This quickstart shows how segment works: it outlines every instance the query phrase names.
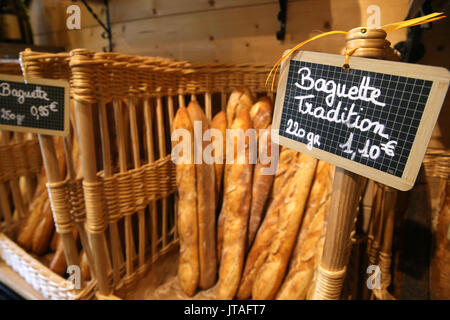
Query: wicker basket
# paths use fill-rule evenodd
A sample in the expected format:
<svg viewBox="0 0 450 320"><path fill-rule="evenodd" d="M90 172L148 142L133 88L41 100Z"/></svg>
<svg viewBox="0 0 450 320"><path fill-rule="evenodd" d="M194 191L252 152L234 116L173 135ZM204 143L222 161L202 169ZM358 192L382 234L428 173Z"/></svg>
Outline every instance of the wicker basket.
<svg viewBox="0 0 450 320"><path fill-rule="evenodd" d="M28 253L15 243L12 239L17 231L19 218L17 215L9 219L3 218L1 222L1 230L5 233L0 233L0 258L3 260L35 289L48 299L89 299L94 297L95 280L90 282L82 289L78 290L73 288L73 284L55 273L45 266L37 259ZM16 142L11 142L6 145L0 145L0 182L7 186L23 177L29 177L36 176L41 172L42 164L42 160L40 148L38 140L34 135L30 139L17 142L19 134L23 140L24 138L22 133L15 133L15 138ZM22 71L18 63L0 63L0 73L13 74L22 74ZM47 66L46 71L54 75L54 77L63 78L62 73L57 71L63 70L64 65L60 63L53 63ZM17 202L17 198L22 203L21 195L14 197L11 206L11 212L20 207ZM70 185L72 191L77 186L71 181L66 182ZM76 199L77 192L72 192L71 196ZM65 78L68 79L68 73L66 72ZM66 62L66 71L69 70ZM50 76L48 73L44 76ZM60 55L57 59L61 59Z"/></svg>
<svg viewBox="0 0 450 320"><path fill-rule="evenodd" d="M83 132L78 137L82 157L83 179L72 181L73 189L67 181L49 187L51 194L65 194L66 208L83 207L86 212L86 229L90 236L94 260L91 264L95 271L99 290L97 297L105 299L124 297L135 289L139 279L152 274L158 266L164 268L162 261L176 253L177 244L175 196L175 168L170 156L170 129L177 106L184 105L187 98L196 99L204 105L206 114L209 119L226 104L227 95L236 87L245 85L255 94L267 94L264 81L271 67L262 65L193 64L160 58L132 57L113 53L97 53L82 49L71 51L70 58L65 54L44 54L27 51L22 54L23 69L29 77L70 78L72 104L74 105L72 119L78 132ZM171 260L168 265L177 265ZM80 195L85 199L80 203ZM66 70L69 62L70 70Z"/></svg>
<svg viewBox="0 0 450 320"><path fill-rule="evenodd" d="M45 298L53 300L67 300L90 299L94 297L95 289L95 282L90 282L86 287L81 290L75 290L73 283L68 281L56 274L36 259L26 252L4 234L0 232L0 256L6 263L29 283L34 289L42 294Z"/></svg>

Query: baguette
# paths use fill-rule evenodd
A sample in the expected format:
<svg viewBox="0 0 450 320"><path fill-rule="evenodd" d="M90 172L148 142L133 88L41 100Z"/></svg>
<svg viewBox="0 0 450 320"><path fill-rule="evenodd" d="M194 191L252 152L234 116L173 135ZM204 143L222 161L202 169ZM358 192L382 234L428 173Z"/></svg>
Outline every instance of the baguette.
<svg viewBox="0 0 450 320"><path fill-rule="evenodd" d="M61 238L59 238L57 249L53 258L49 266L52 271L61 276L63 276L66 272L67 268L67 264L65 259L64 250Z"/></svg>
<svg viewBox="0 0 450 320"><path fill-rule="evenodd" d="M83 281L89 281L91 278L90 267L87 258L87 256L84 250L82 250L80 254L81 257L80 262L80 266L82 278Z"/></svg>
<svg viewBox="0 0 450 320"><path fill-rule="evenodd" d="M249 90L245 88L236 88L231 94L228 101L226 109L226 114L227 128L231 128L238 113L242 109L248 110L249 113L253 103L251 94ZM219 263L222 255L221 251L223 240L224 224L224 220L225 216L222 214L220 214L218 219L217 230L217 255ZM227 183L229 179L227 179L228 172L231 167L229 164L225 164L224 177L224 181L223 186L225 191L227 188ZM226 160L226 153L223 158Z"/></svg>
<svg viewBox="0 0 450 320"><path fill-rule="evenodd" d="M51 237L51 233L45 232L41 233L40 231L36 233L36 230L41 222L46 219L46 212L44 212L44 205L48 200L48 192L46 186L47 181L44 168L43 168L39 177L38 184L33 201L31 203L28 216L23 226L20 230L18 236L17 241L24 249L28 251L32 249L34 241L34 247L41 251L43 249L39 248L41 243L49 245L47 237ZM63 178L65 174L65 158L64 147L62 138L59 137L54 139L57 159L61 175ZM50 227L47 219L47 223L41 231Z"/></svg>
<svg viewBox="0 0 450 320"><path fill-rule="evenodd" d="M220 145L218 141L213 140L215 153L218 150L222 150L221 154L214 153L215 158L219 158L219 162L216 161L214 165L215 167L216 196L216 202L217 204L217 199L219 195L222 181L224 166L224 162L226 151L226 127L227 129L226 115L224 111L221 111L212 119L211 126L212 129L216 129L220 131L222 135L222 145Z"/></svg>
<svg viewBox="0 0 450 320"><path fill-rule="evenodd" d="M181 107L177 112L173 124L174 130L179 129L184 129L188 131L190 139L191 155L189 159L184 153L183 156L188 163L178 163L176 166L176 180L179 198L178 199L178 219L177 223L180 246L180 252L178 270L178 276L181 288L188 296L192 296L197 288L199 279L198 234L197 207L197 195L196 188L195 167L193 161L193 129L186 107ZM181 143L187 143L186 141Z"/></svg>
<svg viewBox="0 0 450 320"><path fill-rule="evenodd" d="M258 157L258 161L254 169L253 178L251 208L249 222L248 237L247 242L249 247L253 241L260 224L265 204L271 190L274 176L266 174L264 176L262 173L264 169L270 167L270 163L264 164L259 161L259 155ZM264 97L251 107L250 115L255 129L266 129L270 130L271 128L270 124L272 119L272 106L269 98ZM270 134L266 143L267 153L271 148L271 137ZM259 131L257 136L259 140Z"/></svg>
<svg viewBox="0 0 450 320"><path fill-rule="evenodd" d="M231 94L228 101L226 109L226 116L227 124L229 128L232 126L234 120L242 109L247 109L249 112L253 104L253 100L252 95L248 88L242 87L240 88L236 88Z"/></svg>
<svg viewBox="0 0 450 320"><path fill-rule="evenodd" d="M249 162L249 137L245 137L245 151L241 154L236 155L237 143L235 139L234 144L234 163L230 165L229 170L226 176L227 181L224 196L224 201L220 215L223 217L223 246L219 273L218 290L218 299L231 299L235 296L239 283L244 262L245 248L247 236L248 217L251 198L252 166ZM232 125L232 129L242 129L245 133L251 126L251 122L248 110L242 109L237 116ZM238 163L243 159L243 163Z"/></svg>
<svg viewBox="0 0 450 320"><path fill-rule="evenodd" d="M251 108L249 112L250 112L250 117L252 121L254 129L264 129L268 127L272 122L272 116L273 108L272 103L269 97L263 97L256 102Z"/></svg>
<svg viewBox="0 0 450 320"><path fill-rule="evenodd" d="M304 154L298 154L299 167L294 176L292 182L287 190L287 196L277 223L277 232L271 243L267 259L258 271L252 289L252 297L256 300L262 300L273 299L278 290L285 273L295 242L300 224L302 219L305 206L309 194L317 163L316 159Z"/></svg>
<svg viewBox="0 0 450 320"><path fill-rule="evenodd" d="M38 255L44 254L48 249L52 234L54 229L54 225L52 213L49 200L50 199L46 198L42 210L41 220L34 231L32 240L32 244L31 248L32 252Z"/></svg>
<svg viewBox="0 0 450 320"><path fill-rule="evenodd" d="M289 187L289 182L293 177L297 169L297 165L294 160L296 159L298 152L291 153L291 149L283 148L281 152L280 159L275 179L283 179L283 189L276 194L268 209L261 225L257 232L255 239L252 245L247 258L243 274L241 279L237 296L238 299L249 299L251 295L253 284L258 270L266 260L271 242L276 233L278 220L281 213L282 206L286 199L287 188ZM279 182L280 189L282 183ZM282 158L284 162L281 162Z"/></svg>
<svg viewBox="0 0 450 320"><path fill-rule="evenodd" d="M272 200L278 195L286 183L287 179L287 173L292 166L294 165L298 152L288 148L282 147L281 149L277 171L274 179L272 193Z"/></svg>
<svg viewBox="0 0 450 320"><path fill-rule="evenodd" d="M276 298L282 300L304 300L313 277L315 266L315 260L318 244L320 240L324 235L324 218L329 206L333 176L335 167L323 161L319 161L314 182L311 191L301 228L297 239L297 243L292 256L288 273L278 293Z"/></svg>
<svg viewBox="0 0 450 320"><path fill-rule="evenodd" d="M57 245L60 237L59 233L54 230L51 241L50 242L50 250L53 252L55 252L57 248Z"/></svg>
<svg viewBox="0 0 450 320"><path fill-rule="evenodd" d="M26 220L22 227L20 228L17 239L17 243L24 249L27 251L31 250L33 239L34 231L36 227L39 223L41 218L42 210L45 203L48 198L44 187L39 187L38 185L38 189L35 196L30 205L30 211ZM43 178L41 174L41 180L40 185L46 185L41 181L45 181L45 175Z"/></svg>
<svg viewBox="0 0 450 320"><path fill-rule="evenodd" d="M200 164L195 165L196 172L197 194L197 208L198 228L199 246L198 244L199 264L200 271L199 278L199 288L206 289L213 286L216 281L217 271L216 248L215 240L216 240L215 228L216 224L215 219L215 171L213 163L209 164L202 160ZM201 139L205 131L209 129L208 121L204 113L199 104L195 101L191 101L188 106L187 110L192 123L201 122ZM202 151L210 143L203 141L203 146ZM194 136L194 139L198 138Z"/></svg>

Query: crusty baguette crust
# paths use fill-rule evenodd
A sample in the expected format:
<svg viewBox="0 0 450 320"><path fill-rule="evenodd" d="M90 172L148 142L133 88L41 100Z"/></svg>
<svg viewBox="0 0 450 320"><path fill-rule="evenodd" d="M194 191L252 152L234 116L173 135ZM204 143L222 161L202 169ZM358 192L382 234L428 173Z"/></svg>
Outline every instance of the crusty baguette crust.
<svg viewBox="0 0 450 320"><path fill-rule="evenodd" d="M31 250L34 232L35 228L39 223L41 219L43 206L48 198L45 189L39 188L41 190L37 190L36 194L30 205L30 211L27 218L25 222L20 229L17 238L17 242L21 247L27 251ZM46 183L40 182L41 185Z"/></svg>
<svg viewBox="0 0 450 320"><path fill-rule="evenodd" d="M246 136L246 146L244 155L234 155L235 163L230 164L229 171L226 178L228 179L227 186L224 195L224 202L222 208L221 214L224 220L223 229L223 245L217 291L217 295L219 299L231 299L235 296L239 283L244 263L245 249L247 234L248 218L250 209L252 177L253 167L249 162L248 138ZM232 126L232 129L241 129L245 131L251 127L251 121L249 115L248 110L244 109L239 112ZM236 163L238 158L245 157L244 164Z"/></svg>
<svg viewBox="0 0 450 320"><path fill-rule="evenodd" d="M268 127L272 122L272 116L273 108L272 103L269 97L263 97L257 101L251 108L249 112L250 112L250 117L252 121L253 127L256 129L264 129Z"/></svg>
<svg viewBox="0 0 450 320"><path fill-rule="evenodd" d="M82 250L80 254L80 265L81 273L83 281L89 281L91 278L90 267L87 258L87 256L84 250Z"/></svg>
<svg viewBox="0 0 450 320"><path fill-rule="evenodd" d="M247 242L249 247L254 239L261 222L264 207L269 196L273 181L275 175L263 175L262 171L266 168L270 167L271 163L263 164L259 161L259 154L258 157L258 161L254 168L252 192L252 199L249 223L248 237ZM270 99L267 97L263 97L251 107L250 114L254 128L258 130L260 129L266 129L270 130L271 128L270 124L272 120L272 105ZM271 150L271 137L269 133L267 142L263 141L266 145L268 152ZM259 141L260 136L258 131L257 136Z"/></svg>
<svg viewBox="0 0 450 320"><path fill-rule="evenodd" d="M177 224L179 237L180 249L178 272L178 276L181 288L187 295L191 296L195 293L199 280L198 228L197 207L196 177L195 172L195 166L193 160L193 127L186 108L181 107L176 114L173 124L173 129L184 129L189 132L191 140L191 156L190 163L180 163L176 165L176 178L178 193L178 217Z"/></svg>
<svg viewBox="0 0 450 320"><path fill-rule="evenodd" d="M323 161L319 161L314 182L311 191L301 228L298 236L296 246L292 255L288 273L277 295L277 299L284 300L301 300L305 299L313 277L318 243L324 235L324 218L328 209L334 170L335 167Z"/></svg>
<svg viewBox="0 0 450 320"><path fill-rule="evenodd" d="M61 238L59 238L56 251L54 256L49 266L50 269L57 274L61 276L65 274L67 268L67 264L65 258L64 251L64 247L63 247Z"/></svg>
<svg viewBox="0 0 450 320"><path fill-rule="evenodd" d="M237 299L246 299L250 298L254 281L258 270L264 263L269 252L270 245L276 233L278 220L286 198L286 194L289 186L289 182L294 176L297 169L297 164L295 162L290 165L283 165L279 164L277 172L277 176L283 178L283 189L279 192L276 195L269 207L261 225L258 230L254 241L248 255L237 295ZM291 155L290 149L284 148L282 151L283 158L288 160L287 153ZM289 157L289 160L295 160L298 153L296 151L293 157ZM281 175L280 170L283 170Z"/></svg>
<svg viewBox="0 0 450 320"><path fill-rule="evenodd" d="M295 151L286 147L282 147L280 153L278 166L276 174L274 179L272 191L272 200L279 194L286 183L287 179L287 175L286 174L289 170L294 164L296 160L298 152Z"/></svg>
<svg viewBox="0 0 450 320"><path fill-rule="evenodd" d="M227 103L226 110L226 116L227 128L231 128L234 123L234 121L237 116L239 111L246 109L249 113L253 103L253 99L250 91L244 87L236 88L231 94ZM217 255L219 263L222 256L222 251L224 227L224 216L222 209L218 219L217 226ZM227 176L231 166L230 164L225 164L225 167L223 177L223 186L224 192L227 188L227 184L229 180ZM226 154L224 154L224 160L226 160ZM223 209L223 203L222 206Z"/></svg>
<svg viewBox="0 0 450 320"><path fill-rule="evenodd" d="M196 172L197 192L197 213L198 221L199 251L199 265L200 269L199 280L199 285L202 289L206 289L214 285L216 281L217 271L216 248L216 237L215 228L216 224L215 213L215 173L214 164L208 164L202 160L202 163L195 165ZM196 121L200 121L202 125L202 138L205 131L209 129L208 121L204 113L199 104L195 101L190 101L187 110L192 124ZM202 151L209 143L209 142L203 140L203 146Z"/></svg>
<svg viewBox="0 0 450 320"><path fill-rule="evenodd" d="M43 205L41 219L33 233L32 244L31 251L37 255L41 255L45 253L49 247L49 245L54 228L54 223L51 209L48 197Z"/></svg>
<svg viewBox="0 0 450 320"><path fill-rule="evenodd" d="M218 155L214 154L215 158L217 156L221 158L221 163L215 162L214 166L215 168L216 194L216 201L217 203L217 198L220 192L224 168L224 163L226 151L226 131L227 125L226 118L226 114L224 111L220 111L212 120L211 125L211 129L216 129L220 131L222 135L222 145L218 145L219 141L213 140L214 145L216 150L222 150L222 154Z"/></svg>
<svg viewBox="0 0 450 320"><path fill-rule="evenodd" d="M286 271L289 259L293 249L311 187L317 163L316 159L301 153L298 157L299 167L289 185L287 192L287 196L277 224L277 231L271 243L268 255L265 262L258 271L252 289L252 297L256 300L265 300L274 298L278 290Z"/></svg>
<svg viewBox="0 0 450 320"><path fill-rule="evenodd" d="M49 249L50 247L50 251L54 252L56 251L58 242L60 237L59 233L56 232L56 230L54 230L50 244Z"/></svg>
<svg viewBox="0 0 450 320"><path fill-rule="evenodd" d="M253 104L253 98L251 93L245 86L240 88L236 88L231 94L228 101L226 109L227 123L229 129L232 125L234 120L242 109L247 109L249 112Z"/></svg>

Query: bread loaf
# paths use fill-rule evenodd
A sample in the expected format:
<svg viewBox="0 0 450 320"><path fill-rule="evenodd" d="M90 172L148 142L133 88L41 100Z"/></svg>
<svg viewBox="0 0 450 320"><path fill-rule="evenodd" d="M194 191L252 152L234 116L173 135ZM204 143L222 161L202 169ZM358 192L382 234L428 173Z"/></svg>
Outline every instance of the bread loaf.
<svg viewBox="0 0 450 320"><path fill-rule="evenodd" d="M216 281L217 270L216 249L216 236L215 229L216 225L215 218L215 169L213 163L209 164L202 159L200 163L195 165L196 172L197 194L197 208L199 247L199 265L200 269L199 280L199 285L202 289L206 289L212 286ZM209 129L208 121L204 113L199 104L195 101L191 101L188 106L187 110L191 121L195 126L197 122L201 124L201 132L198 133L200 137L194 136L200 146L204 145L201 150L205 149L209 142L202 139L204 132Z"/></svg>
<svg viewBox="0 0 450 320"><path fill-rule="evenodd" d="M179 129L187 130L189 136L183 138L189 138L191 147L190 150L191 154L190 157L186 154L182 154L184 162L176 164L176 179L178 194L178 217L177 224L179 237L180 249L178 272L178 276L181 288L187 295L192 296L197 288L199 279L198 229L197 208L197 199L195 170L195 166L193 160L193 128L186 107L181 107L177 112L173 124L174 130ZM175 148L178 143L183 143L182 139L175 144Z"/></svg>
<svg viewBox="0 0 450 320"><path fill-rule="evenodd" d="M60 238L59 232L58 234L56 231L57 230L54 230L50 244L50 249L53 253L54 252L57 250L57 245Z"/></svg>
<svg viewBox="0 0 450 320"><path fill-rule="evenodd" d="M223 217L223 245L219 275L218 288L218 299L231 299L235 296L239 283L244 262L245 248L247 236L247 230L251 196L252 171L253 167L249 162L249 137L245 137L245 151L237 155L237 138L234 142L234 163L230 165L226 178L227 179L226 188L224 192L224 201L220 215ZM247 109L242 109L237 116L232 125L232 129L242 129L244 132L251 127L251 121Z"/></svg>
<svg viewBox="0 0 450 320"><path fill-rule="evenodd" d="M62 242L61 238L59 238L57 249L53 258L49 266L52 271L61 276L62 276L66 273L67 265L65 258L63 245Z"/></svg>
<svg viewBox="0 0 450 320"><path fill-rule="evenodd" d="M273 108L272 103L269 97L263 97L256 102L251 108L249 112L250 112L250 117L252 121L253 127L256 129L264 129L268 127L272 122L272 116Z"/></svg>
<svg viewBox="0 0 450 320"><path fill-rule="evenodd" d="M226 117L228 128L232 126L234 120L241 110L242 109L247 109L249 112L253 104L253 100L252 95L248 88L243 87L241 88L236 88L231 94L228 101L226 109Z"/></svg>
<svg viewBox="0 0 450 320"><path fill-rule="evenodd" d="M262 300L273 299L279 288L283 279L295 242L305 207L309 194L317 163L316 159L304 154L299 154L298 159L299 166L292 180L288 185L286 199L282 209L278 220L276 233L271 243L267 259L258 271L252 289L252 298L258 300Z"/></svg>
<svg viewBox="0 0 450 320"><path fill-rule="evenodd" d="M315 263L319 240L324 236L324 221L325 215L328 209L334 171L334 166L323 161L319 161L304 217L291 260L288 273L277 295L277 299L301 300L305 299L312 280L316 265Z"/></svg>
<svg viewBox="0 0 450 320"><path fill-rule="evenodd" d="M47 197L42 208L42 212L41 219L34 231L32 241L32 245L31 249L34 254L40 255L44 254L48 249L51 238L54 228L54 223L51 209L49 200Z"/></svg>
<svg viewBox="0 0 450 320"><path fill-rule="evenodd" d="M24 224L19 230L17 242L21 247L27 251L31 250L34 232L41 219L42 214L43 210L42 210L47 198L46 190L42 186L46 184L41 182L40 181L41 187L40 189L39 186L35 196L30 205L30 209L27 217ZM45 178L43 176L43 181Z"/></svg>
<svg viewBox="0 0 450 320"><path fill-rule="evenodd" d="M275 196L269 207L261 225L257 232L256 236L247 257L243 274L241 279L237 296L238 299L249 299L251 295L254 281L258 270L264 263L268 254L270 245L276 233L278 220L282 209L286 199L287 188L289 187L289 182L293 177L297 169L295 161L298 153L284 147L281 152L280 159L275 180L279 180L278 185L281 189ZM283 164L280 160L283 159Z"/></svg>
<svg viewBox="0 0 450 320"><path fill-rule="evenodd" d="M89 281L91 278L90 267L88 261L87 256L84 250L82 250L80 254L81 258L80 259L80 265L81 273L83 281Z"/></svg>
<svg viewBox="0 0 450 320"><path fill-rule="evenodd" d="M43 248L43 246L48 245L50 240L51 232L54 226L48 210L44 211L44 206L47 201L48 204L48 192L46 186L47 181L44 168L42 170L38 182L34 197L30 205L28 216L23 226L19 231L17 241L25 250L30 250L32 249L43 253L48 247ZM60 171L61 177L64 177L66 171L64 145L61 137L55 137L55 148L58 164ZM36 230L40 224L39 231Z"/></svg>
<svg viewBox="0 0 450 320"><path fill-rule="evenodd" d="M261 164L258 153L258 160L254 168L253 178L251 210L249 220L248 237L247 242L249 247L253 241L260 224L264 208L272 186L274 175L270 174L262 174L264 169L270 168L270 163ZM270 124L272 120L272 107L270 99L266 97L264 97L251 107L250 115L254 128L257 129L257 135L259 141L260 137L259 129L271 129ZM271 137L269 133L266 141L259 142L259 145L265 142L268 153L271 149Z"/></svg>
<svg viewBox="0 0 450 320"><path fill-rule="evenodd" d="M276 174L274 179L272 191L272 200L279 194L281 190L284 186L287 180L287 176L286 174L289 170L287 169L292 168L295 162L298 152L288 148L282 146L280 153L278 166Z"/></svg>
<svg viewBox="0 0 450 320"><path fill-rule="evenodd" d="M214 148L215 152L214 153L215 158L219 158L220 160L215 162L214 167L215 165L215 171L216 193L216 204L217 202L217 196L219 195L222 181L224 167L224 163L226 151L226 127L227 129L226 115L224 111L220 111L212 120L211 125L211 129L216 129L220 131L222 135L222 144L219 144L220 141L213 140ZM222 150L222 154L216 154L217 150Z"/></svg>

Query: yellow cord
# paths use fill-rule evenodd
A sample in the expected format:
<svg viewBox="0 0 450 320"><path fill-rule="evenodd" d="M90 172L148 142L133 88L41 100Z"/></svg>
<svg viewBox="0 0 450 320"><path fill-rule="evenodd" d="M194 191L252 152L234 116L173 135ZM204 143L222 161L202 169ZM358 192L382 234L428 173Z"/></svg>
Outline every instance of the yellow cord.
<svg viewBox="0 0 450 320"><path fill-rule="evenodd" d="M445 18L444 13L434 13L421 17L398 22L385 25L380 28L386 31L387 33L404 28L418 25L438 20ZM347 31L332 31L328 32L322 33L306 40L298 44L293 48L286 54L278 60L271 70L266 80L265 85L267 86L269 80L272 75L272 81L271 90L273 91L275 79L275 75L277 72L283 61L287 59L290 55L296 51L301 47L306 44L312 41L329 35L340 34L347 34ZM346 57L344 66L348 66L349 58L358 48L354 48L354 49L346 51L345 55Z"/></svg>

